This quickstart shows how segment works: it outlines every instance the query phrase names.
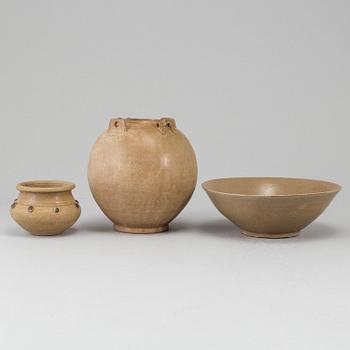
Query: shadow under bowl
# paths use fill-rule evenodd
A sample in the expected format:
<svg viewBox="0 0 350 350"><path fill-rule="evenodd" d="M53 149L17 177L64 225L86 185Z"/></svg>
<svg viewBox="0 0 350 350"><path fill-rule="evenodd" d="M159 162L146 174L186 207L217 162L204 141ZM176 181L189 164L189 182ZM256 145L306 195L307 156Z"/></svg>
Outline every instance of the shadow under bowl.
<svg viewBox="0 0 350 350"><path fill-rule="evenodd" d="M307 179L274 177L239 177L235 178L227 178L215 179L204 182L202 186L215 206L222 214L239 227L242 233L250 236L262 238L285 238L297 236L300 231L316 219L327 207L335 196L342 188L338 185L331 182Z"/></svg>

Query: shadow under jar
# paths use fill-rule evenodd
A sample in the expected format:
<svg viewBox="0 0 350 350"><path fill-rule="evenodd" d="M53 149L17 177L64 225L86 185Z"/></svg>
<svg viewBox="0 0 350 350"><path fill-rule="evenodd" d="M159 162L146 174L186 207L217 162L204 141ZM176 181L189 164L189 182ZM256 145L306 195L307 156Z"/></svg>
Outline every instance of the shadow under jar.
<svg viewBox="0 0 350 350"><path fill-rule="evenodd" d="M81 213L81 209L78 201L73 198L72 191L75 187L73 183L65 181L44 180L31 181L23 182L17 185L19 193L18 197L11 206L11 216L23 229L35 235L54 235L62 233L73 225L78 219Z"/></svg>

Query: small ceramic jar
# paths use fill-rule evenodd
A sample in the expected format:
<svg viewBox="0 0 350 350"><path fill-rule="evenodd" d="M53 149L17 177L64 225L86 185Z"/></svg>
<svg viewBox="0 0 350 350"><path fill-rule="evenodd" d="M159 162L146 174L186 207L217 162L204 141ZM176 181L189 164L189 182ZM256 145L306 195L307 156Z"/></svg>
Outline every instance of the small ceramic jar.
<svg viewBox="0 0 350 350"><path fill-rule="evenodd" d="M22 228L35 235L53 235L62 233L74 224L80 216L81 212L79 202L75 200L71 191L76 187L73 183L64 181L46 180L31 181L23 182L17 185L19 196L11 206L11 216Z"/></svg>

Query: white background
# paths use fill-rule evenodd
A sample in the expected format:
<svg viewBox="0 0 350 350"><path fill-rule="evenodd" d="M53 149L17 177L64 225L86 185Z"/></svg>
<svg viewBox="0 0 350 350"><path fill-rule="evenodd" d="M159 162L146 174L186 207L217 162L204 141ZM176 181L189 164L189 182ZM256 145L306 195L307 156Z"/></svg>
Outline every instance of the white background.
<svg viewBox="0 0 350 350"><path fill-rule="evenodd" d="M0 150L1 164L0 205L0 349L7 349L197 349L345 349L349 348L350 238L349 94L350 90L350 4L345 1L39 1L0 0ZM240 235L237 228L216 212L199 185L190 203L174 222L169 233L153 235L131 235L114 232L110 223L101 213L90 195L86 177L88 154L96 138L107 127L110 116L156 117L173 116L195 148L199 166L199 183L209 178L235 176L290 176L315 178L333 181L343 185L342 191L323 215L297 238L282 240L260 240ZM34 237L21 230L8 216L9 205L17 195L15 186L19 181L42 178L71 180L77 184L75 195L82 204L82 215L75 227L58 237Z"/></svg>

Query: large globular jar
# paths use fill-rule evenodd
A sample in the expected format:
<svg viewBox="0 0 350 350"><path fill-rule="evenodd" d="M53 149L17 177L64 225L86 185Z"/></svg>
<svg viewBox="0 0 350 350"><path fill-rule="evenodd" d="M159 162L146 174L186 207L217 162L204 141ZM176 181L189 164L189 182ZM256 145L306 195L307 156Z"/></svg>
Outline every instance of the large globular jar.
<svg viewBox="0 0 350 350"><path fill-rule="evenodd" d="M190 143L181 131L177 129L174 119L170 118L152 119L115 118L110 120L109 127L97 140L91 151L88 169L88 178L91 191L97 203L106 216L114 223L114 228L119 231L134 233L145 233L160 232L168 230L168 224L176 217L189 201L195 188L197 177L197 164L194 151Z"/></svg>

